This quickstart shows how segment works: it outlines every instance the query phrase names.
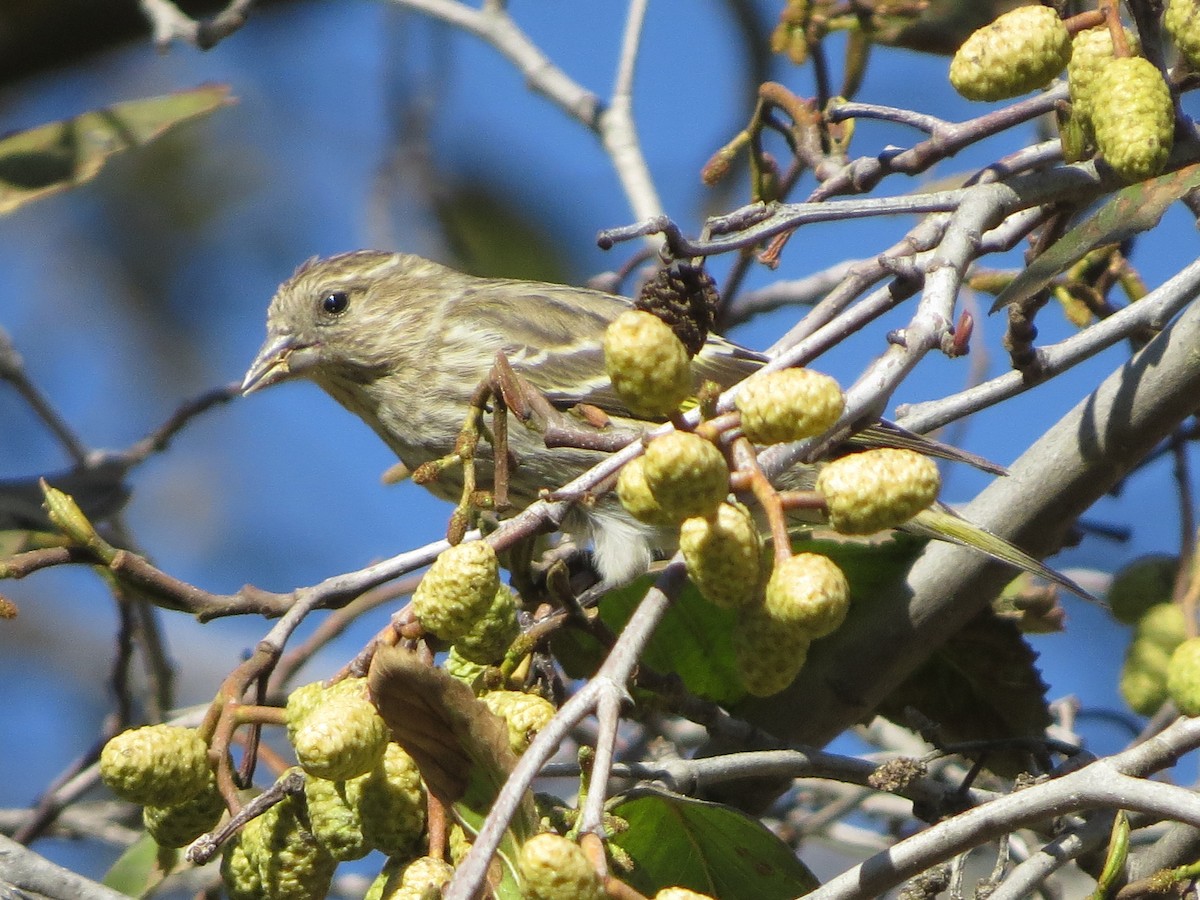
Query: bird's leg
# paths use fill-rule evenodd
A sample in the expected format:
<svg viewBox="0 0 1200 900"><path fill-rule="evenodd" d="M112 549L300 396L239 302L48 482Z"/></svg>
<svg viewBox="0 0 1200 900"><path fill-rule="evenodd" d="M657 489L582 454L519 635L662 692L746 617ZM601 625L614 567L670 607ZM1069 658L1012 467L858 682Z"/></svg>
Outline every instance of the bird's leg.
<svg viewBox="0 0 1200 900"><path fill-rule="evenodd" d="M482 417L493 395L493 390L489 381L483 381L472 394L466 419L456 439L453 451L445 456L422 464L412 474L412 480L419 484L426 484L435 480L447 469L461 464L463 471L463 485L459 500L451 517L447 532L447 540L452 544L458 544L481 510L491 504L479 495L476 489L477 484L475 458L482 428Z"/></svg>
<svg viewBox="0 0 1200 900"><path fill-rule="evenodd" d="M489 378L493 391L518 418L524 425L540 432L545 430L545 423L559 413L548 399L526 379L516 373L502 351L498 351Z"/></svg>
<svg viewBox="0 0 1200 900"><path fill-rule="evenodd" d="M577 403L569 412L564 412L553 405L543 393L514 371L502 352L498 352L491 376L493 387L496 393L525 426L541 434L548 448L571 448L609 452L614 452L641 438L641 431L618 427L601 408L585 403ZM510 465L512 460L506 460L505 464Z"/></svg>
<svg viewBox="0 0 1200 900"><path fill-rule="evenodd" d="M493 415L493 440L494 468L493 501L498 510L509 507L508 490L510 469L513 462L508 446L508 423L507 414L511 410L523 424L538 429L538 424L553 408L541 393L513 370L503 351L497 351L488 381L492 396L495 400Z"/></svg>
<svg viewBox="0 0 1200 900"><path fill-rule="evenodd" d="M508 434L508 407L503 390L492 389L494 399L492 425L493 453L494 458L492 499L494 507L498 510L507 509L510 505L508 497L509 469Z"/></svg>
<svg viewBox="0 0 1200 900"><path fill-rule="evenodd" d="M445 456L422 464L412 474L413 481L422 485L434 481L446 470L461 465L463 481L461 494L448 526L447 539L452 543L458 543L483 509L503 510L509 507L508 489L512 460L508 447L508 413L510 409L526 424L553 409L540 393L514 372L503 353L498 351L493 368L472 394L466 419L456 439L453 451ZM476 457L481 434L493 446L494 472L492 491L478 489ZM489 434L483 424L483 416L490 406L492 413L492 429Z"/></svg>

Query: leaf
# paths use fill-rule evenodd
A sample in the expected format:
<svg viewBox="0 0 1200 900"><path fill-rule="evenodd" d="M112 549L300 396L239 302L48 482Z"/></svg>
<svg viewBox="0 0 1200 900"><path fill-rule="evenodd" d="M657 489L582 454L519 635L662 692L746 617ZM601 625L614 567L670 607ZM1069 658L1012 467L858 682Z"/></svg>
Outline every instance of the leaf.
<svg viewBox="0 0 1200 900"><path fill-rule="evenodd" d="M727 806L641 789L611 809L612 814L628 822L628 829L610 839L633 859L636 868L623 878L648 897L665 887L680 886L716 897L751 897L761 900L792 898L815 889L820 883L796 856L794 850L753 817Z"/></svg>
<svg viewBox="0 0 1200 900"><path fill-rule="evenodd" d="M146 896L163 878L167 871L173 868L175 862L183 857L176 850L162 850L149 834L144 834L121 854L105 874L102 883L107 887L132 897ZM160 867L160 851L164 856Z"/></svg>
<svg viewBox="0 0 1200 900"><path fill-rule="evenodd" d="M93 178L113 154L144 145L179 123L204 115L233 102L226 85L209 85L171 94L123 102L61 121L47 124L0 138L0 214L6 214L25 204L86 182Z"/></svg>
<svg viewBox="0 0 1200 900"><path fill-rule="evenodd" d="M910 726L905 708L911 707L939 726L941 739L948 743L1019 738L1040 738L1051 721L1045 698L1047 688L1036 665L1037 655L1026 642L1015 623L1000 618L988 607L938 649L922 666L895 689L878 708L879 713L901 725ZM1008 750L987 755L986 768L1006 778L1031 769L1026 752Z"/></svg>
<svg viewBox="0 0 1200 900"><path fill-rule="evenodd" d="M477 180L449 178L443 174L436 196L436 212L455 257L456 267L466 272L483 277L500 277L559 283L570 282L571 276L564 263L560 230L538 219L546 215L547 208L540 198L498 189L497 179Z"/></svg>
<svg viewBox="0 0 1200 900"><path fill-rule="evenodd" d="M1075 227L1039 256L998 295L988 313L994 313L1012 304L1022 303L1049 287L1057 276L1095 249L1122 241L1154 227L1170 205L1200 186L1200 164L1192 165L1121 189L1095 212Z"/></svg>
<svg viewBox="0 0 1200 900"><path fill-rule="evenodd" d="M519 847L511 830L505 836L490 864L487 876L488 886L495 900L524 900L525 895L522 890L516 862L518 855ZM455 813L465 832L473 838L477 835L486 817L486 810L469 809L465 804L455 804Z"/></svg>
<svg viewBox="0 0 1200 900"><path fill-rule="evenodd" d="M733 704L745 697L734 662L731 635L737 612L718 608L704 599L689 582L663 618L642 655L643 663L659 672L677 674L692 694L725 705ZM793 542L794 550L822 553L831 557L844 571L850 584L852 601L868 602L871 596L906 573L925 541L904 535L878 541L814 539ZM603 650L593 638L572 628L556 634L551 643L553 652L571 678L588 678L603 660ZM603 596L598 611L603 622L611 629L619 633L653 580L647 577Z"/></svg>
<svg viewBox="0 0 1200 900"><path fill-rule="evenodd" d="M736 678L729 635L737 613L711 605L689 582L660 622L642 655L644 663L659 672L678 674L691 693L720 703L732 702L744 694ZM552 651L571 678L585 678L591 675L603 659L602 647L593 639L579 630L567 629L554 636L551 643ZM599 612L601 620L616 633L621 630L653 581L648 576L608 593L600 601Z"/></svg>
<svg viewBox="0 0 1200 900"><path fill-rule="evenodd" d="M426 663L414 652L395 646L378 648L368 675L371 696L392 733L393 739L412 756L429 790L444 804L458 804L464 813L473 813L483 819L518 760L509 748L506 724L477 700L468 686ZM510 827L519 841L534 833L537 822L532 795L526 795Z"/></svg>

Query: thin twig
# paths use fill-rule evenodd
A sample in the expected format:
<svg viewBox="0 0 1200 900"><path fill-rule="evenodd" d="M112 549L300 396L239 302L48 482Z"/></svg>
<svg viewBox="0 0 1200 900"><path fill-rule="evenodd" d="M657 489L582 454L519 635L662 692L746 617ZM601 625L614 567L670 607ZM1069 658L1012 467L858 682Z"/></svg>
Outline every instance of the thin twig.
<svg viewBox="0 0 1200 900"><path fill-rule="evenodd" d="M1138 302L1054 345L1040 348L1042 381L1066 370L1145 327L1161 328L1184 306L1200 294L1200 260L1190 264ZM902 406L897 410L898 424L920 433L925 433L1023 392L1036 385L1027 382L1019 372L1008 372L981 385L948 396L940 400Z"/></svg>
<svg viewBox="0 0 1200 900"><path fill-rule="evenodd" d="M185 14L170 0L139 0L144 15L150 20L155 45L162 52L177 40L184 42L203 50L208 50L240 29L246 22L255 0L233 0L223 9L207 19L196 20Z"/></svg>
<svg viewBox="0 0 1200 900"><path fill-rule="evenodd" d="M482 886L493 855L498 847L511 819L541 768L570 729L597 707L604 692L621 696L647 642L686 579L682 558L677 555L667 566L633 613L598 672L559 711L552 722L536 736L501 789L471 848L459 865L445 893L446 900L471 900ZM596 781L596 789L602 790L607 778Z"/></svg>

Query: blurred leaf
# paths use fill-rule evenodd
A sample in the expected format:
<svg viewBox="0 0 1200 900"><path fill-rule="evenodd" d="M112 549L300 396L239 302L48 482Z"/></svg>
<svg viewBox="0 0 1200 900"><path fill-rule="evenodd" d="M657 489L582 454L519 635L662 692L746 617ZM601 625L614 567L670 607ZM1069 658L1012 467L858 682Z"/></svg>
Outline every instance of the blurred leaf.
<svg viewBox="0 0 1200 900"><path fill-rule="evenodd" d="M132 897L141 897L149 893L163 878L166 870L172 867L160 868L159 863L160 848L153 838L144 833L140 838L127 848L113 864L105 875L102 883L106 886ZM162 851L170 857L180 858L178 851Z"/></svg>
<svg viewBox="0 0 1200 900"><path fill-rule="evenodd" d="M72 118L12 134L0 139L0 214L6 214L27 203L86 182L94 177L111 155L146 144L177 124L208 113L233 102L227 86L210 85L166 95L119 103Z"/></svg>
<svg viewBox="0 0 1200 900"><path fill-rule="evenodd" d="M738 612L719 608L705 600L689 582L663 618L641 657L654 670L678 675L691 693L724 705L734 704L745 696L734 664L731 633ZM866 602L885 585L903 577L925 541L904 534L877 541L830 539L813 539L793 542L796 552L818 552L829 556L843 569L850 584L852 601ZM559 632L552 640L552 651L571 678L586 678L594 672L603 658L602 648L595 640L575 628ZM599 606L600 619L615 632L619 633L652 582L649 576L605 595Z"/></svg>
<svg viewBox="0 0 1200 900"><path fill-rule="evenodd" d="M891 693L878 708L878 713L906 727L911 725L905 711L910 706L939 726L941 739L948 743L1042 736L1051 721L1045 698L1047 688L1036 665L1037 655L1028 645L1014 622L1002 619L988 607L934 653L927 662ZM1031 768L1026 752L1004 751L987 754L986 767L1002 777L1012 777Z"/></svg>
<svg viewBox="0 0 1200 900"><path fill-rule="evenodd" d="M1193 165L1121 189L1095 212L1070 231L1038 257L1007 286L996 299L988 313L994 313L1012 304L1024 302L1049 287L1057 276L1095 249L1104 245L1118 243L1156 226L1169 206L1200 186L1200 164Z"/></svg>
<svg viewBox="0 0 1200 900"><path fill-rule="evenodd" d="M942 55L952 55L970 34L1012 8L1030 4L1033 0L928 0L928 3L865 3L861 5L866 11L878 6L880 11L866 13L867 36L875 43Z"/></svg>
<svg viewBox="0 0 1200 900"><path fill-rule="evenodd" d="M502 277L562 283L570 282L570 274L564 265L561 250L546 227L535 219L524 205L527 198L498 195L492 187L481 183L462 182L439 190L436 210L456 258L457 267L471 274L483 277Z"/></svg>
<svg viewBox="0 0 1200 900"><path fill-rule="evenodd" d="M89 468L64 470L39 476L0 480L0 532L21 530L38 531L54 531L53 526L43 507L44 496L38 478L45 478L48 483L73 497L88 518L94 521L102 521L118 513L126 504L130 496L130 490L123 480L128 468L127 464L114 459Z"/></svg>
<svg viewBox="0 0 1200 900"><path fill-rule="evenodd" d="M794 853L793 849L751 816L723 805L641 790L633 797L617 804L610 811L630 826L611 840L634 859L635 867L625 880L649 897L665 886L681 886L716 897L751 897L761 900L792 898L815 889L820 883Z"/></svg>

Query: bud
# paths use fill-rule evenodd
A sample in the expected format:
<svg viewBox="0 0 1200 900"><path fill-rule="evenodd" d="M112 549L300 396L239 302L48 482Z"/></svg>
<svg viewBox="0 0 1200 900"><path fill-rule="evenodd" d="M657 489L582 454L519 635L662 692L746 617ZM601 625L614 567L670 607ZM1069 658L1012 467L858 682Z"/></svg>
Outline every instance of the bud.
<svg viewBox="0 0 1200 900"><path fill-rule="evenodd" d="M616 488L618 498L625 510L642 522L653 525L667 527L676 523L672 516L667 513L654 496L646 480L645 457L638 457L625 464L621 469Z"/></svg>
<svg viewBox="0 0 1200 900"><path fill-rule="evenodd" d="M739 504L722 503L712 517L695 517L685 520L680 529L680 545L690 578L704 597L713 604L725 608L737 608L753 602L759 597L763 573L763 553L761 536L749 511Z"/></svg>
<svg viewBox="0 0 1200 900"><path fill-rule="evenodd" d="M112 561L117 551L114 547L102 539L84 513L71 496L53 487L43 479L39 482L44 495L44 506L52 523L58 528L73 542L87 549L101 561L107 564Z"/></svg>
<svg viewBox="0 0 1200 900"><path fill-rule="evenodd" d="M676 411L692 390L690 359L683 344L668 325L650 312L639 310L625 311L607 327L604 340L605 367L616 391L634 414L651 418L665 417Z"/></svg>
<svg viewBox="0 0 1200 900"><path fill-rule="evenodd" d="M1171 0L1162 18L1163 28L1171 37L1179 51L1187 60L1193 70L1200 70L1200 4L1195 0Z"/></svg>
<svg viewBox="0 0 1200 900"><path fill-rule="evenodd" d="M1055 10L1049 7L1034 5L1015 8L973 33L961 46L951 61L950 82L960 94L970 100L991 101L1012 98L1046 86L1063 70L1071 56L1071 42L1067 29Z"/></svg>
<svg viewBox="0 0 1200 900"><path fill-rule="evenodd" d="M523 882L524 896L530 900L604 900L606 895L599 876L580 847L573 842L557 834L544 833L533 836L521 846L518 858L518 868Z"/></svg>
<svg viewBox="0 0 1200 900"><path fill-rule="evenodd" d="M500 661L521 630L517 618L517 610L515 598L508 586L501 584L490 606L483 615L466 634L454 642L454 647L460 657L468 661L484 665Z"/></svg>
<svg viewBox="0 0 1200 900"><path fill-rule="evenodd" d="M341 781L361 775L373 767L383 755L389 736L388 727L368 698L342 695L329 698L326 702L298 718L288 716L288 733L298 760L307 773L331 781Z"/></svg>
<svg viewBox="0 0 1200 900"><path fill-rule="evenodd" d="M914 451L905 449L880 448L852 454L829 462L818 475L815 487L825 497L831 524L837 531L847 534L870 534L899 526L935 501L940 487L940 478L935 462Z"/></svg>
<svg viewBox="0 0 1200 900"><path fill-rule="evenodd" d="M656 438L649 443L644 454L644 473L647 486L660 507L677 522L693 516L707 515L713 512L729 493L729 470L723 454L713 443L693 433L675 431Z"/></svg>
<svg viewBox="0 0 1200 900"><path fill-rule="evenodd" d="M422 626L443 640L454 641L465 635L486 612L493 601L500 586L497 557L491 545L480 540L450 547L439 555L418 585L412 599L413 609Z"/></svg>
<svg viewBox="0 0 1200 900"><path fill-rule="evenodd" d="M831 377L806 369L792 368L770 373L748 380L737 395L735 403L742 415L742 429L748 439L755 444L773 444L800 440L822 433L836 423L844 408L844 397L838 383Z"/></svg>
<svg viewBox="0 0 1200 900"><path fill-rule="evenodd" d="M143 810L143 822L147 831L161 847L174 848L185 847L197 838L213 829L221 819L226 808L225 803L210 772L208 785L194 797L184 802L167 806L146 806Z"/></svg>
<svg viewBox="0 0 1200 900"><path fill-rule="evenodd" d="M514 691L501 690L487 692L479 698L491 712L504 719L507 726L510 748L516 756L522 754L536 736L554 717L557 711L553 704L538 695Z"/></svg>
<svg viewBox="0 0 1200 900"><path fill-rule="evenodd" d="M766 615L784 624L804 630L813 640L824 637L834 632L844 622L849 606L849 585L841 569L829 557L812 553L800 553L776 564L766 587L763 610Z"/></svg>
<svg viewBox="0 0 1200 900"><path fill-rule="evenodd" d="M785 689L795 680L806 660L811 637L804 629L779 621L759 610L752 609L747 611L735 621L732 635L735 667L744 687L751 695L761 697L771 696Z"/></svg>
<svg viewBox="0 0 1200 900"><path fill-rule="evenodd" d="M131 729L115 736L107 742L101 753L99 764L101 778L116 795L131 802L152 806L166 806L186 802L201 793L209 783L212 776L207 761L208 748L195 729L161 724Z"/></svg>
<svg viewBox="0 0 1200 900"><path fill-rule="evenodd" d="M1172 147L1174 128L1174 109L1169 90L1159 70L1148 60L1141 58L1112 59L1097 75L1092 92L1092 122L1098 148L1105 161L1126 181L1144 180L1161 172Z"/></svg>
<svg viewBox="0 0 1200 900"><path fill-rule="evenodd" d="M1077 33L1072 40L1072 55L1067 67L1068 84L1074 111L1090 119L1095 83L1102 69L1115 58L1112 36L1108 26L1103 25ZM1136 56L1140 47L1137 35L1128 29L1124 29L1127 43L1132 53Z"/></svg>
<svg viewBox="0 0 1200 900"><path fill-rule="evenodd" d="M1172 654L1167 673L1167 691L1170 698L1184 716L1200 716L1200 638L1190 638L1179 645Z"/></svg>

